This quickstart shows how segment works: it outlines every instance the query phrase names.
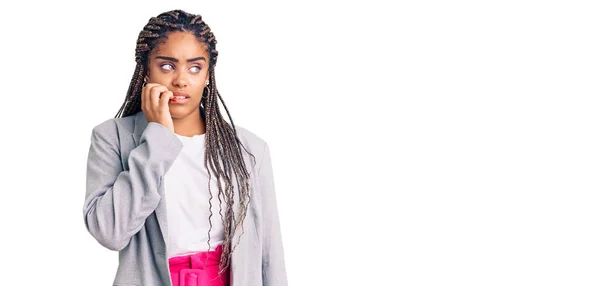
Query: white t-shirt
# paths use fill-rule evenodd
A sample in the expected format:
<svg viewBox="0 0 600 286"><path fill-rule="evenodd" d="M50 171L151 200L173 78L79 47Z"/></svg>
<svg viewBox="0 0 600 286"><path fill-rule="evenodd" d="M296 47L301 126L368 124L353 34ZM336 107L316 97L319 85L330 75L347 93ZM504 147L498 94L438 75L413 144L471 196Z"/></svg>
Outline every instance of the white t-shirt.
<svg viewBox="0 0 600 286"><path fill-rule="evenodd" d="M212 201L208 189L208 171L204 164L205 142L205 134L189 137L176 134L183 144L182 150L166 174L164 178L168 227L167 250L168 257L187 255L203 251L208 251L209 209L209 199L212 204L212 215L210 219L212 226L210 233L210 250L214 250L224 239L224 228L219 211L218 189L215 177L211 177L211 185ZM222 206L225 210L225 202Z"/></svg>

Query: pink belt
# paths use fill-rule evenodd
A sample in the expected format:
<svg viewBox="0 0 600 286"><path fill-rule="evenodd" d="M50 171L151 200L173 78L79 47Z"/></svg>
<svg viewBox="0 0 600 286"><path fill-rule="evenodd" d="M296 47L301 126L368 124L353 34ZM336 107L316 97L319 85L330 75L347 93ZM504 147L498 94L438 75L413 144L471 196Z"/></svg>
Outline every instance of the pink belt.
<svg viewBox="0 0 600 286"><path fill-rule="evenodd" d="M169 261L171 280L173 286L229 286L229 273L228 269L219 276L219 262L222 251L222 247L220 244L214 251L202 252L186 256L179 256L170 258Z"/></svg>

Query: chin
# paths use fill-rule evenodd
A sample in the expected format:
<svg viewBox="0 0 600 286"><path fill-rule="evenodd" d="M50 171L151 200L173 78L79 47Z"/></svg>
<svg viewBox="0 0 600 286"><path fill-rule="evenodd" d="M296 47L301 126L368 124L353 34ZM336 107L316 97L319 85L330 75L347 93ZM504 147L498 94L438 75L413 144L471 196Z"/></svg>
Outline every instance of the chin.
<svg viewBox="0 0 600 286"><path fill-rule="evenodd" d="M169 110L172 118L175 119L179 119L187 117L193 114L196 110L188 108L184 108L184 107L179 106L177 107L170 107ZM199 107L197 107L198 111L197 111L199 115Z"/></svg>

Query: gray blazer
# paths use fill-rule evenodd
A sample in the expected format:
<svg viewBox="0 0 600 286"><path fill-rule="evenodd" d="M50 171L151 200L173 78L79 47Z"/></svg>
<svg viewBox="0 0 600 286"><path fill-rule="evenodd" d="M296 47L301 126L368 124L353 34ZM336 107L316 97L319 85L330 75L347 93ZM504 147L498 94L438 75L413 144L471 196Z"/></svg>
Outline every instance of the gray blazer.
<svg viewBox="0 0 600 286"><path fill-rule="evenodd" d="M104 247L119 252L119 263L113 285L161 286L171 285L166 250L167 225L164 195L163 177L184 146L174 133L164 126L154 122L148 123L143 111L131 116L109 119L93 128L87 162L86 192L83 210L85 225L90 234ZM256 164L246 152L242 151L251 175L251 196L243 229L243 234L239 240L240 231L236 232L233 242L238 243L232 256L230 280L232 286L246 285L251 286L287 286L287 280L269 147L263 140L247 130L235 125L241 142L256 158ZM240 204L237 200L234 204L235 211Z"/></svg>

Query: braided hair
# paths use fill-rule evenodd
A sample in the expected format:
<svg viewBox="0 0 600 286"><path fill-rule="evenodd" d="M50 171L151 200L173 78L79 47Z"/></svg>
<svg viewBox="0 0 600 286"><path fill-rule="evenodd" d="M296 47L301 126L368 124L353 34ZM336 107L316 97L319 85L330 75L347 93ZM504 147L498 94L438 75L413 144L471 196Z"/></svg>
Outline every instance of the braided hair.
<svg viewBox="0 0 600 286"><path fill-rule="evenodd" d="M221 218L225 231L222 254L219 265L222 271L230 265L231 255L237 244L232 247L233 235L240 227L243 235L243 223L247 210L250 198L250 176L243 159L242 148L255 159L242 144L239 139L229 111L226 106L216 87L214 68L216 64L218 55L215 36L200 15L191 14L181 10L172 10L151 18L139 34L135 52L136 66L123 104L115 117L117 118L133 115L141 111L141 92L143 85L143 80L148 68L149 55L156 47L165 42L169 33L177 31L193 33L200 42L206 45L209 55L209 87L204 89L202 98L199 108L206 125L205 146L205 158L204 163L209 171L210 214L209 219L208 244L210 249L210 238L212 210L212 192L210 192L210 184L213 174L217 182ZM234 197L234 175L239 191L239 212L236 217L233 209ZM217 99L221 102L226 111L231 124L227 123L221 113ZM222 202L226 203L226 210L222 209Z"/></svg>

